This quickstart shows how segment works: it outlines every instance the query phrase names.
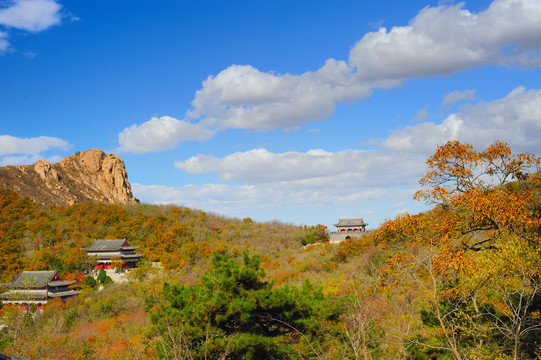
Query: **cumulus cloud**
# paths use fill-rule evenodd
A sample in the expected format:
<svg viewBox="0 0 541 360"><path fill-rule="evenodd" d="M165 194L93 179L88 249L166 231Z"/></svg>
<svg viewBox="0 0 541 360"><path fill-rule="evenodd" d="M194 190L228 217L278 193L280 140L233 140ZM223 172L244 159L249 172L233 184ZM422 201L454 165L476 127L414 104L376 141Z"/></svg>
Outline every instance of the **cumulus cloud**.
<svg viewBox="0 0 541 360"><path fill-rule="evenodd" d="M145 185L134 183L132 187L138 198L151 199L151 203L172 204L184 204L189 207L214 209L213 206L244 207L248 210L255 208L265 209L270 206L278 208L286 204L302 204L308 206L314 205L316 201L322 203L331 203L337 199L344 205L348 205L366 201L373 201L391 197L398 198L409 195L414 190L401 188L390 189L386 188L356 189L346 196L338 189L294 189L282 188L282 184L241 185L221 184L205 184L197 185L191 184L175 187L159 185ZM318 192L317 196L314 195L314 190Z"/></svg>
<svg viewBox="0 0 541 360"><path fill-rule="evenodd" d="M133 125L123 130L119 135L120 151L124 151L136 153L143 153L174 149L182 141L203 141L211 139L214 135L214 132L203 127L197 124L182 120L178 120L168 116L164 116L159 118L153 117L148 121L140 125Z"/></svg>
<svg viewBox="0 0 541 360"><path fill-rule="evenodd" d="M357 68L357 76L362 79L390 79L451 74L464 69L488 65L512 63L533 49L539 50L541 43L541 21L541 3L536 0L494 0L486 11L475 14L463 8L464 2L451 6L426 7L406 26L397 26L390 29L382 28L377 32L367 33L350 51L349 64Z"/></svg>
<svg viewBox="0 0 541 360"><path fill-rule="evenodd" d="M41 159L45 159L50 162L56 162L62 159L59 156L45 157L42 153L51 149L66 150L72 146L69 143L59 138L42 136L31 138L19 138L8 135L0 135L0 166L15 165L21 165L32 164Z"/></svg>
<svg viewBox="0 0 541 360"><path fill-rule="evenodd" d="M258 204L262 207L264 202L269 201L268 194L261 193L261 190L252 185L241 185L237 186L222 184L207 184L197 185L191 184L175 187L171 187L160 185L143 185L135 183L132 186L133 191L140 197L151 203L168 204L182 204L189 207L198 208L226 213L231 213L226 210L236 208L249 209Z"/></svg>
<svg viewBox="0 0 541 360"><path fill-rule="evenodd" d="M225 184L190 185L177 187L167 187L137 186L134 191L140 199L158 203L180 203L188 206L212 210L235 216L268 213L290 211L293 219L296 209L302 208L308 211L320 207L336 213L340 207L344 211L368 213L393 215L404 211L413 212L425 210L422 206L409 200L417 187L417 181L426 170L425 164L426 156L432 154L437 146L449 140L455 139L467 142L479 148L483 148L499 139L510 144L517 153L538 146L541 135L541 90L536 89L528 90L520 85L503 98L462 107L462 111L450 115L439 124L432 122L423 122L416 125L397 130L381 144L385 147L376 151L348 150L333 152L317 149L301 152L274 153L262 148L236 153L222 157L210 155L198 155L176 163L176 167L192 174L205 174L216 173ZM381 203L387 204L384 210L378 209Z"/></svg>
<svg viewBox="0 0 541 360"><path fill-rule="evenodd" d="M8 33L4 31L0 31L0 52L4 52L8 49L9 45L8 38Z"/></svg>
<svg viewBox="0 0 541 360"><path fill-rule="evenodd" d="M37 32L45 30L53 26L61 23L62 17L61 12L62 6L58 4L55 0L16 0L12 2L8 2L8 7L0 5L0 26L32 32ZM0 32L0 51L3 52L7 50L9 46L7 32Z"/></svg>
<svg viewBox="0 0 541 360"><path fill-rule="evenodd" d="M197 155L185 161L175 163L176 167L191 173L203 173L218 172L222 180L234 182L268 182L301 179L334 175L338 173L342 174L354 171L361 171L368 164L363 161L367 152L363 151L349 150L333 153L322 150L310 150L306 153L294 152L288 152L280 154L272 153L262 148L232 154L222 159L209 155Z"/></svg>
<svg viewBox="0 0 541 360"><path fill-rule="evenodd" d="M221 129L233 128L262 131L297 127L312 121L319 121L332 116L337 102L352 102L368 97L371 93L371 84L353 83L351 77L351 69L345 62L329 59L324 66L315 72L308 72L300 75L264 73L248 65L233 65L222 71L215 77L210 77L203 82L203 88L197 92L192 103L193 109L186 114L193 119L204 119L203 124Z"/></svg>
<svg viewBox="0 0 541 360"><path fill-rule="evenodd" d="M357 150L348 150L333 152L317 149L301 152L274 153L262 148L232 154L222 157L210 155L198 155L176 163L176 167L192 174L217 174L220 180L228 184L211 184L173 188L162 187L158 190L145 187L139 189L146 194L140 197L162 203L181 203L189 206L210 209L232 215L242 216L239 209L246 209L253 213L259 208L262 212L277 209L282 212L291 207L291 216L295 216L295 209L302 208L308 211L321 207L335 213L340 209L366 214L375 209L382 203L388 204L385 210L375 210L374 214L386 214L390 216L404 211L413 212L425 209L409 200L417 187L417 181L426 170L425 163L427 156L433 153L437 146L454 139L467 142L481 149L492 143L496 139L509 143L516 152L522 152L532 148L538 148L541 135L541 90L519 86L503 98L462 107L460 112L448 115L441 123L424 121L414 126L398 129L380 144L384 148L369 151Z"/></svg>
<svg viewBox="0 0 541 360"><path fill-rule="evenodd" d="M353 46L346 61L330 59L319 69L299 74L263 72L250 65L232 65L205 80L195 95L185 120L209 131L218 131L232 128L259 131L294 129L311 122L325 120L333 115L337 103L352 103L369 97L374 89L388 89L399 85L411 78L446 75L472 68L487 66L538 66L541 47L541 3L536 0L494 0L486 11L474 13L464 8L464 3L424 8L406 25L370 32ZM187 185L178 187L131 185L137 197L148 202L181 204L241 217L244 213L253 216L257 211L270 212L279 208L281 218L290 209L291 213L308 212L319 207L326 213L385 214L416 210L408 199L418 187L417 182L425 171L426 157L434 152L435 147L454 138L483 148L497 139L508 142L517 152L524 146L538 145L541 132L541 90L529 90L519 87L501 99L465 106L439 123L426 121L429 109L422 109L418 114L419 124L397 130L380 144L384 147L375 151L348 150L333 152L317 149L301 152L274 153L262 147L220 157L210 154L194 156L177 162L176 167L192 174L216 174L222 184ZM138 152L155 151L168 143L168 149L184 139L178 136L172 141L169 132L149 136L149 141L133 141L140 144ZM443 105L474 99L476 91L467 89L447 94L442 100ZM385 211L375 210L382 204L390 205ZM135 125L128 129L141 130Z"/></svg>
<svg viewBox="0 0 541 360"><path fill-rule="evenodd" d="M336 152L314 149L304 152L293 151L281 153L274 153L262 148L236 153L223 157L201 154L175 163L176 167L192 174L202 174L217 173L220 180L232 183L248 184L273 184L282 189L309 189L315 194L315 189L326 189L331 192L333 188L347 189L353 193L358 189L371 189L383 186L398 186L406 184L414 184L424 171L424 164L427 155L432 154L437 146L454 139L470 143L481 148L491 144L495 138L508 143L518 152L527 147L538 146L541 135L541 90L536 89L528 90L520 85L503 98L462 107L462 112L451 114L440 123L424 122L397 130L381 143L386 149L369 151L357 150L345 150Z"/></svg>
<svg viewBox="0 0 541 360"><path fill-rule="evenodd" d="M397 130L382 143L386 148L397 151L408 151L430 153L434 151L436 146L451 140L460 140L476 146L485 147L497 139L509 143L513 148L520 149L530 146L539 146L541 134L541 90L537 89L527 90L520 85L503 98L488 102L482 102L464 108L463 112L449 115L441 124L427 122Z"/></svg>
<svg viewBox="0 0 541 360"><path fill-rule="evenodd" d="M467 90L459 91L453 91L445 95L441 103L442 105L446 105L458 102L458 101L467 100L474 100L475 92L477 92L473 89L465 89Z"/></svg>
<svg viewBox="0 0 541 360"><path fill-rule="evenodd" d="M382 27L377 31L367 33L351 50L347 61L329 58L321 68L301 74L279 74L272 72L263 72L249 65L232 65L215 75L207 78L202 84L202 88L196 92L185 120L215 131L233 128L253 131L286 130L296 129L310 122L325 120L333 115L337 103L353 103L369 97L374 89L387 89L400 85L409 78L444 75L467 69L489 65L528 66L540 66L541 34L541 3L537 0L495 0L484 12L473 13L464 8L464 2L451 6L424 7L406 26L396 26L388 30ZM165 140L157 136L151 138L159 144L142 147L137 152L162 150L161 143L172 144L164 132ZM462 96L466 100L471 94L467 92L453 95L445 101L453 101L452 96Z"/></svg>
<svg viewBox="0 0 541 360"><path fill-rule="evenodd" d="M270 183L253 185L205 184L197 185L191 184L175 187L159 185L143 185L135 183L132 188L137 197L149 203L170 204L182 204L189 207L207 209L233 215L240 211L269 210L284 208L290 205L306 207L317 206L325 206L339 201L342 206L357 205L363 202L401 198L411 196L414 190L410 188L377 188L364 189L357 187L347 194L335 187L318 186L300 188L286 187L279 183Z"/></svg>
<svg viewBox="0 0 541 360"><path fill-rule="evenodd" d="M159 204L180 204L189 207L240 218L248 216L258 220L270 220L278 218L286 218L290 221L297 222L312 218L308 223L312 224L326 222L329 227L338 220L338 215L329 217L328 213L339 214L344 217L357 217L362 213L365 217L371 214L370 221L372 226L376 226L383 218L376 219L374 215L382 213L389 215L396 214L404 209L422 211L423 205L410 201L398 208L393 206L398 199L411 198L411 194L415 191L413 187L394 187L390 188L378 187L367 188L361 185L351 186L346 194L341 187L316 184L310 187L298 187L291 184L285 187L283 183L268 183L251 185L225 184L208 184L196 185L190 184L176 187L138 184L132 182L132 189L135 195L144 202ZM302 220L298 220L302 208ZM385 211L381 211L380 206L385 207ZM310 215L314 210L317 215Z"/></svg>
<svg viewBox="0 0 541 360"><path fill-rule="evenodd" d="M52 148L64 150L70 147L69 143L59 138L42 136L31 138L19 138L8 135L0 135L0 156L13 155L13 154L26 155L36 155Z"/></svg>
<svg viewBox="0 0 541 360"><path fill-rule="evenodd" d="M221 129L234 128L263 131L267 130L295 128L313 121L319 121L332 116L336 103L351 103L368 97L374 88L388 88L399 85L404 80L414 77L445 75L469 68L491 65L525 63L527 58L530 66L537 64L541 38L537 34L541 33L541 3L536 0L495 0L486 11L475 14L463 8L464 3L452 6L425 7L407 26L397 26L390 29L381 28L376 32L369 32L350 50L348 62L330 59L319 70L298 75L266 73L247 65L233 65L204 81L202 89L197 91L190 110L187 114L189 118L203 121L207 125ZM461 96L472 96L467 92Z"/></svg>
<svg viewBox="0 0 541 360"><path fill-rule="evenodd" d="M244 152L239 152L220 158L210 155L197 155L186 160L175 163L176 167L191 173L218 173L221 180L240 183L279 183L282 188L290 186L299 187L318 185L323 185L331 187L344 182L343 178L348 178L347 183L353 182L375 185L385 183L395 185L395 177L398 172L401 179L409 179L417 177L422 170L417 166L412 166L410 158L403 154L394 154L378 151L347 150L336 152L329 152L318 149L310 150L304 153L300 152L272 153L265 149L255 149Z"/></svg>
<svg viewBox="0 0 541 360"><path fill-rule="evenodd" d="M55 0L16 0L11 5L6 8L0 9L0 24L5 26L33 32L42 31L54 25L60 24L61 20L61 15L60 13L61 7Z"/></svg>
<svg viewBox="0 0 541 360"><path fill-rule="evenodd" d="M419 121L423 121L427 119L430 115L427 105L423 109L419 110L415 117L415 120Z"/></svg>
<svg viewBox="0 0 541 360"><path fill-rule="evenodd" d="M237 153L221 158L209 155L201 155L176 163L177 167L191 173L216 173L226 184L187 185L178 187L132 186L137 197L143 200L158 203L179 203L187 206L206 209L232 216L242 216L247 213L267 220L275 214L281 218L296 219L299 215L299 209L309 213L320 207L322 213L314 217L320 221L330 213L354 213L358 215L360 211L364 214L396 214L400 209L388 207L398 199L411 198L419 178L424 170L425 155L400 153L385 150L375 151L351 150L332 152L317 149L301 152L272 153L265 149L256 149ZM411 200L409 209L420 211L418 207ZM327 220L331 225L335 218ZM385 207L384 211L374 209Z"/></svg>
<svg viewBox="0 0 541 360"><path fill-rule="evenodd" d="M51 163L55 163L60 161L63 157L57 156L45 157L39 154L37 155L32 155L10 156L0 157L0 166L17 165L24 165L35 164L39 160L45 160Z"/></svg>

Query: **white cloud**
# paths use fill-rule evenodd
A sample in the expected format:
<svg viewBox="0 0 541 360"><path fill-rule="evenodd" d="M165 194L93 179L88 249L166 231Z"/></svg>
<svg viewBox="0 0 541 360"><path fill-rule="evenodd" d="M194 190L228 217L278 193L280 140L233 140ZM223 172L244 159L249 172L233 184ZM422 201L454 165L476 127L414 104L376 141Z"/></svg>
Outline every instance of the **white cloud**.
<svg viewBox="0 0 541 360"><path fill-rule="evenodd" d="M512 63L532 49L539 49L541 45L541 21L541 3L537 0L495 0L486 11L475 14L463 8L464 3L451 6L426 7L406 26L397 26L388 31L383 27L377 32L367 33L350 51L349 64L357 68L357 76L362 79L390 79L451 74L464 69L494 64ZM508 47L514 50L507 51Z"/></svg>
<svg viewBox="0 0 541 360"><path fill-rule="evenodd" d="M33 138L19 138L8 135L0 135L0 156L17 154L26 155L36 155L52 148L56 148L64 150L70 147L69 143L64 140L58 138L42 136Z"/></svg>
<svg viewBox="0 0 541 360"><path fill-rule="evenodd" d="M4 52L9 48L8 33L4 31L0 31L0 52Z"/></svg>
<svg viewBox="0 0 541 360"><path fill-rule="evenodd" d="M323 67L315 72L308 72L301 75L263 73L251 66L232 65L214 77L210 77L203 82L203 88L197 92L192 102L193 108L187 115L194 119L204 119L205 125L216 127L220 129L235 128L261 131L297 127L312 121L322 120L332 116L336 102L352 102L369 96L371 92L371 85L351 82L351 69L345 62L329 59Z"/></svg>
<svg viewBox="0 0 541 360"><path fill-rule="evenodd" d="M45 30L52 26L60 24L61 20L61 16L60 11L62 7L55 0L15 0L10 6L0 9L0 25L33 32L37 32Z"/></svg>
<svg viewBox="0 0 541 360"><path fill-rule="evenodd" d="M332 188L340 184L345 187L372 186L385 184L396 185L408 180L415 179L421 174L422 168L418 166L412 165L412 161L420 160L418 157L379 151L346 150L337 152L329 152L317 149L304 153L298 152L272 153L264 149L254 149L246 152L238 152L222 158L209 155L198 155L186 160L175 163L176 167L191 173L218 173L221 180L242 183L279 183L281 188L293 187L298 188L320 186ZM425 161L423 157L421 164Z"/></svg>
<svg viewBox="0 0 541 360"><path fill-rule="evenodd" d="M41 159L45 159L50 162L56 162L62 159L58 156L48 157L43 157L42 152L52 149L66 150L70 147L69 143L59 138L42 136L33 138L19 138L8 135L0 135L0 166L15 165L23 165L32 164Z"/></svg>
<svg viewBox="0 0 541 360"><path fill-rule="evenodd" d="M347 194L340 188L333 186L328 187L315 185L311 187L285 187L280 183L273 183L250 185L211 184L195 185L191 184L182 186L174 187L151 185L143 185L133 182L132 189L136 197L145 203L166 204L179 204L189 207L240 218L247 216L260 220L273 220L277 214L284 219L284 212L291 212L290 221L297 222L302 208L303 219L309 218L312 210L321 208L324 213L341 214L348 213L355 217L359 216L361 209L361 214L376 213L373 209L380 204L392 204L398 199L411 198L415 188L383 188L379 187L369 188L356 187L348 190ZM338 220L333 214L329 219L327 214L323 220L318 214L312 223L327 223L329 226ZM392 215L397 209L390 209L384 213ZM373 226L383 219L376 219L372 218ZM410 205L417 206L413 202L409 201Z"/></svg>
<svg viewBox="0 0 541 360"><path fill-rule="evenodd" d="M140 125L133 125L123 130L119 135L120 151L124 151L136 153L142 153L173 149L178 146L178 143L182 141L203 141L211 139L214 135L214 132L199 125L176 119L168 116L164 116L159 118L153 117L148 121Z"/></svg>
<svg viewBox="0 0 541 360"><path fill-rule="evenodd" d="M284 188L279 184L239 185L219 184L186 185L175 187L171 187L160 185L143 185L135 183L131 186L139 199L153 199L148 202L165 204L172 203L181 203L192 207L213 209L213 206L244 207L248 210L254 208L264 209L270 207L279 208L284 205L291 204L301 204L305 206L312 206L317 203L330 204L340 199L341 204L348 205L365 201L373 201L391 197L400 198L406 195L410 195L414 190L409 188L403 189L398 188L392 189L381 188L365 189L356 189L345 196L338 188L331 191L313 188L300 190Z"/></svg>
<svg viewBox="0 0 541 360"><path fill-rule="evenodd" d="M445 95L441 103L442 105L446 105L454 103L459 101L466 100L474 100L476 90L472 89L465 89L467 90L459 91L453 91Z"/></svg>
<svg viewBox="0 0 541 360"><path fill-rule="evenodd" d="M405 26L397 26L390 29L381 28L377 31L368 33L351 49L348 62L329 58L321 68L298 75L263 72L249 65L232 65L214 76L209 76L196 93L186 117L191 122L216 131L233 128L255 131L266 131L279 129L290 130L314 121L322 121L332 116L337 103L352 103L369 97L375 88L388 89L399 85L409 78L429 76L447 75L462 70L490 65L527 66L541 66L539 58L541 47L541 2L537 0L495 0L484 12L473 13L463 8L464 3L452 6L425 7ZM145 142L145 146L134 146L138 152L155 151L165 148L170 149L183 139L172 141L166 132L161 138L157 135L147 138L157 143ZM131 129L138 129L135 124Z"/></svg>
<svg viewBox="0 0 541 360"><path fill-rule="evenodd" d="M133 183L132 188L137 197L149 203L172 204L182 204L189 207L221 212L223 209L236 208L244 208L249 209L258 204L262 207L264 202L270 200L269 195L262 192L253 185L247 185L235 186L219 184L187 185L175 187L170 187L159 185L144 185Z"/></svg>
<svg viewBox="0 0 541 360"><path fill-rule="evenodd" d="M406 26L397 26L388 31L384 28L367 34L351 49L348 62L329 59L323 67L314 72L307 72L301 75L264 73L248 65L243 66L233 65L203 82L203 88L197 92L187 117L204 121L208 125L221 129L236 128L262 131L267 130L294 128L312 121L319 121L332 116L336 103L349 103L369 97L373 88L388 88L400 84L403 79L422 76L446 75L468 68L496 64L515 63L524 56L528 57L530 65L535 64L535 50L541 49L541 21L541 3L536 0L495 0L486 11L476 14L462 8L463 3L453 6L426 7ZM514 51L503 51L511 47Z"/></svg>
<svg viewBox="0 0 541 360"><path fill-rule="evenodd" d="M537 89L527 90L521 86L516 88L510 93L506 97L489 102L481 102L475 105L471 105L463 108L463 112L449 115L440 125L432 122L425 122L418 125L397 130L381 144L388 148L397 151L411 151L429 153L433 152L437 146L451 140L460 140L482 148L490 144L496 139L508 143L515 149L522 149L529 146L539 147L541 135L541 90Z"/></svg>
<svg viewBox="0 0 541 360"><path fill-rule="evenodd" d="M62 7L54 0L16 0L12 2L8 2L6 6L0 3L0 27L4 27L8 29L12 28L32 32L37 32L45 30L52 26L60 24L62 19L61 11ZM10 44L8 40L8 32L4 31L0 31L0 54L4 53L10 49Z"/></svg>
<svg viewBox="0 0 541 360"><path fill-rule="evenodd" d="M272 153L264 149L254 149L220 158L209 155L200 155L175 164L180 168L191 173L217 173L227 184L190 185L177 187L131 185L137 197L144 201L159 203L175 203L238 217L248 216L262 220L269 220L277 217L299 222L313 217L313 223L334 224L337 214L351 213L357 216L373 214L370 221L375 225L384 219L376 216L396 214L397 209L389 208L397 199L411 199L418 180L424 171L425 155L380 151L345 150L333 153L321 150L312 150L305 152ZM420 211L420 206L409 200L410 209Z"/></svg>
<svg viewBox="0 0 541 360"><path fill-rule="evenodd" d="M419 121L423 121L427 119L430 115L430 114L426 105L423 109L419 110L415 117L415 120Z"/></svg>
<svg viewBox="0 0 541 360"><path fill-rule="evenodd" d="M271 153L265 149L254 149L246 152L238 152L221 159L208 155L198 155L187 160L176 162L175 166L190 173L203 173L218 172L222 180L237 182L270 182L284 180L295 180L333 175L339 173L345 173L355 171L360 171L367 166L363 159L367 157L365 151L348 150L336 153L332 153L321 150L311 150L305 153L291 152L280 154Z"/></svg>
<svg viewBox="0 0 541 360"><path fill-rule="evenodd" d="M411 196L418 187L417 182L426 170L425 163L426 157L434 152L435 148L448 140L456 139L470 143L479 148L484 148L496 139L508 142L515 151L523 151L524 147L538 147L541 136L541 90L527 90L523 87L518 87L504 97L493 101L464 106L462 112L449 115L441 124L426 122L398 130L382 143L387 149L369 151L351 150L332 152L317 149L301 152L274 153L262 148L232 154L221 158L210 155L198 155L174 164L179 168L191 173L203 174L216 173L225 184L191 185L176 187L135 186L134 191L141 200L157 203L175 203L239 217L248 215L265 219L277 214L282 218L287 214L294 221L300 208L304 212L317 213L319 208L323 209L313 218L320 219L330 214L346 212L354 214L372 214L370 221L377 225L383 213L390 217L403 211L414 212L425 210L424 205L411 201ZM336 219L325 219L327 225Z"/></svg>
<svg viewBox="0 0 541 360"><path fill-rule="evenodd" d="M424 205L411 202L411 196L418 187L417 181L426 170L425 165L426 158L440 145L449 140L456 139L469 143L481 149L498 139L510 144L516 153L538 148L541 135L541 90L517 87L506 96L492 101L463 106L461 112L449 115L441 124L426 122L397 130L382 143L385 149L372 151L348 150L333 152L317 149L304 152L273 153L262 148L232 154L221 158L211 155L198 155L174 164L179 168L191 173L203 174L216 173L225 184L192 185L175 188L161 187L157 190L142 186L137 189L145 194L137 196L148 201L162 203L178 203L193 207L207 209L234 216L280 213L281 218L287 215L294 219L299 210L312 213L321 207L318 217L345 212L361 214L371 214L374 225L379 221L382 214L389 216L405 211L414 212L425 210ZM328 225L333 219L325 219Z"/></svg>
<svg viewBox="0 0 541 360"><path fill-rule="evenodd" d="M0 158L0 166L17 165L24 165L35 164L39 160L45 160L51 163L59 162L62 158L61 156L57 156L45 157L39 154L35 155L31 155L13 156L7 156Z"/></svg>

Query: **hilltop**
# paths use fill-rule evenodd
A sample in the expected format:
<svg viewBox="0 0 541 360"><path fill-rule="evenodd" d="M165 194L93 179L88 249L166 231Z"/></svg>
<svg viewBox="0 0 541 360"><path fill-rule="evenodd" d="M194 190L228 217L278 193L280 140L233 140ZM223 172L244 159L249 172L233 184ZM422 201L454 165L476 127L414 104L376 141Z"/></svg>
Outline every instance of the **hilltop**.
<svg viewBox="0 0 541 360"><path fill-rule="evenodd" d="M93 201L116 204L133 204L138 203L132 192L124 162L121 158L113 154L105 154L102 150L92 149L69 156L57 163L52 164L42 159L32 165L20 165L0 167L0 188L16 192L19 196L29 198L39 204L63 206Z"/></svg>

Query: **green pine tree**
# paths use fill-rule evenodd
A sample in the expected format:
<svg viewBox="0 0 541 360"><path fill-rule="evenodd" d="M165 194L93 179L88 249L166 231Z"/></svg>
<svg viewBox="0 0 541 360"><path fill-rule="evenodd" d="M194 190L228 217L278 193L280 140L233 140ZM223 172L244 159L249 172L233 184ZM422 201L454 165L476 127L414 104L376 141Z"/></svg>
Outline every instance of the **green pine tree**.
<svg viewBox="0 0 541 360"><path fill-rule="evenodd" d="M162 339L158 350L163 357L203 359L209 358L244 359L290 359L302 351L304 358L310 358L309 353L316 355L320 348L319 344L330 333L325 324L338 318L342 310L318 289L307 282L302 288L288 286L275 289L272 283L264 280L265 276L264 270L260 268L260 256L243 254L243 266L241 267L227 254L215 253L213 257L213 268L202 276L200 286L189 286L165 284L163 289L167 305L156 307L151 311L151 319L154 325L154 329Z"/></svg>

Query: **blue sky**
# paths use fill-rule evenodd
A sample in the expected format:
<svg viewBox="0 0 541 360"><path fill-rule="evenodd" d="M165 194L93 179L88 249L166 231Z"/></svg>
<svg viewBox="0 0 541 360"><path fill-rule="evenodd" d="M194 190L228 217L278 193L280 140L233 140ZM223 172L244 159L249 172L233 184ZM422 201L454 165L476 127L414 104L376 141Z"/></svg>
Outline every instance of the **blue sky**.
<svg viewBox="0 0 541 360"><path fill-rule="evenodd" d="M256 0L207 1L1 0L0 9L0 165L31 164L42 158L53 163L78 151L99 148L123 157L135 196L145 203L173 203L229 216L263 221L276 220L298 224L324 224L330 227L340 218L362 217L372 228L401 212L417 213L427 208L411 198L425 169L424 160L440 145L455 138L482 149L496 140L508 142L516 152L528 151L541 156L541 0L450 1Z"/></svg>

